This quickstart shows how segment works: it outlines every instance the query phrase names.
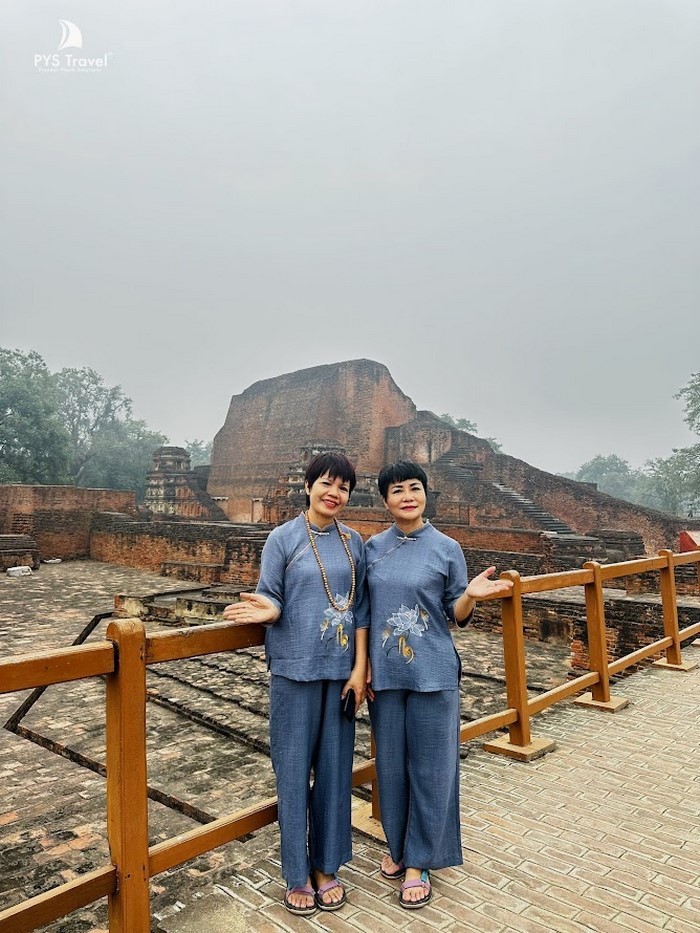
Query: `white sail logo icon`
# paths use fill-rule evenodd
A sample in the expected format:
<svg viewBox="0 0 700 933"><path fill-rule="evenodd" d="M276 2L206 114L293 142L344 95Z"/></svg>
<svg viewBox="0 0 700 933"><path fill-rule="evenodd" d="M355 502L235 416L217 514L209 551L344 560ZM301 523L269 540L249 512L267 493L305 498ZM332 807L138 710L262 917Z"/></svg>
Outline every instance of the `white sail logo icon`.
<svg viewBox="0 0 700 933"><path fill-rule="evenodd" d="M58 20L62 30L61 42L58 47L58 51L68 48L82 48L83 43L81 30L77 25L67 20Z"/></svg>

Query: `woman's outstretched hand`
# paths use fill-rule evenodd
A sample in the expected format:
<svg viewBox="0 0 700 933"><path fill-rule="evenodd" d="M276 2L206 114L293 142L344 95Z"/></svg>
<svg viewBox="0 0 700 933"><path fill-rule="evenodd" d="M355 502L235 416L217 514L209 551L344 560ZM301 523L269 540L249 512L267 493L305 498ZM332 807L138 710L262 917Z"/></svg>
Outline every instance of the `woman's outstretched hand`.
<svg viewBox="0 0 700 933"><path fill-rule="evenodd" d="M240 593L240 602L227 605L223 611L223 618L227 621L231 621L242 624L247 623L273 623L279 618L280 612L273 602L268 598L260 594L254 593Z"/></svg>
<svg viewBox="0 0 700 933"><path fill-rule="evenodd" d="M494 580L488 579L495 571L495 566L491 566L481 573L472 578L465 592L471 598L477 600L496 595L501 595L507 593L513 586L513 581L500 579Z"/></svg>

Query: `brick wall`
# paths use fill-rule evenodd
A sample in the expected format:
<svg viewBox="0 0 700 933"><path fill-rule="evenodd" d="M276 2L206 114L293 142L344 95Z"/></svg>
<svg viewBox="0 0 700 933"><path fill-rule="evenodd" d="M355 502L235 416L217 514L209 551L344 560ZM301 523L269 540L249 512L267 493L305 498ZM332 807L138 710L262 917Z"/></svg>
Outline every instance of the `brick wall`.
<svg viewBox="0 0 700 933"><path fill-rule="evenodd" d="M135 492L128 491L61 486L0 485L0 534L29 534L36 542L42 559L57 558L67 559L85 557L89 552L90 527L94 516L98 511L136 513Z"/></svg>
<svg viewBox="0 0 700 933"><path fill-rule="evenodd" d="M222 583L232 582L253 585L257 582L262 547L269 530L266 526L244 527L219 524L176 522L144 522L116 520L106 515L100 515L95 519L90 544L90 557L96 560L160 572L170 564L179 563L183 565L183 575L189 579L207 579L207 565L218 565L222 570L216 575Z"/></svg>
<svg viewBox="0 0 700 933"><path fill-rule="evenodd" d="M385 365L366 360L357 360L304 370L256 383L232 398L225 423L215 438L208 487L209 495L230 497L222 506L232 520L250 520L251 499L273 494L279 479L300 456L300 445L317 440L341 444L360 473L377 473L384 461L384 429L411 420L415 414L414 403L397 387Z"/></svg>
<svg viewBox="0 0 700 933"><path fill-rule="evenodd" d="M484 478L510 486L548 512L564 521L578 533L595 535L597 529L623 529L636 532L642 536L647 553L654 553L663 546L677 549L680 530L688 523L683 520L659 511L627 503L598 491L590 486L547 473L513 457L495 454L488 460Z"/></svg>

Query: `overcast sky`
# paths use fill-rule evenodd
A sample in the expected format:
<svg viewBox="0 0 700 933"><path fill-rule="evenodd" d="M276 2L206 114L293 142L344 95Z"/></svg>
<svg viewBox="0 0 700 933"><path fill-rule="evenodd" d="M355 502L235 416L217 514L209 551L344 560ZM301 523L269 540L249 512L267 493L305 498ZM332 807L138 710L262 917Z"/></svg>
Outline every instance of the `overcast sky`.
<svg viewBox="0 0 700 933"><path fill-rule="evenodd" d="M235 0L228 2L8 0L0 34L2 81L3 292L0 346L37 350L52 368L91 366L133 398L136 415L177 443L212 437L223 423L230 398L258 379L320 364L363 357L383 362L418 407L469 418L510 453L551 472L572 470L598 453L618 453L636 466L696 440L685 427L676 393L700 367L699 157L700 4L695 0ZM100 57L107 53L107 65L74 71L41 71L35 55ZM62 18L80 27L84 46L58 52Z"/></svg>

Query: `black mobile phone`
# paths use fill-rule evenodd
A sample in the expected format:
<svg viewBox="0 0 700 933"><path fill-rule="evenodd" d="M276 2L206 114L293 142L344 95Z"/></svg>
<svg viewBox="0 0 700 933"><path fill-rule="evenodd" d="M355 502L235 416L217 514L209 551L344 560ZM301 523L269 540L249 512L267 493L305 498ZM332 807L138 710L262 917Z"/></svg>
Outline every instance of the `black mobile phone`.
<svg viewBox="0 0 700 933"><path fill-rule="evenodd" d="M342 710L345 717L350 723L355 719L355 707L356 703L354 690L350 689L341 701L342 705Z"/></svg>

